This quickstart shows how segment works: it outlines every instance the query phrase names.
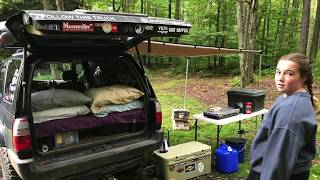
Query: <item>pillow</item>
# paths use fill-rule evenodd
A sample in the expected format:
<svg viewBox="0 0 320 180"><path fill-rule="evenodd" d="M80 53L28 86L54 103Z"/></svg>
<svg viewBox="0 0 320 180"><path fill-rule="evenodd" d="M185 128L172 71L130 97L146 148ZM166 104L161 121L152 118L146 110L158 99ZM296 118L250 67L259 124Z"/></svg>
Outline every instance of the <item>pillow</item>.
<svg viewBox="0 0 320 180"><path fill-rule="evenodd" d="M92 88L88 90L85 94L92 98L94 100L93 101L90 108L92 112L96 113L100 111L101 107L108 104L125 104L133 101L139 98L145 94L141 91L135 88L131 87L127 85L111 85L113 86L108 86L97 88Z"/></svg>
<svg viewBox="0 0 320 180"><path fill-rule="evenodd" d="M32 111L40 111L61 107L69 107L83 105L91 103L92 99L88 97L82 93L77 91L65 89L51 89L53 90L49 90L39 91L31 94L31 105Z"/></svg>
<svg viewBox="0 0 320 180"><path fill-rule="evenodd" d="M52 120L57 119L69 118L77 116L85 115L90 113L91 112L87 106L83 105L82 106L68 107L61 107L47 110L34 112L32 114L34 123L41 123Z"/></svg>
<svg viewBox="0 0 320 180"><path fill-rule="evenodd" d="M124 104L112 104L106 105L101 107L99 112L93 114L98 117L104 117L108 115L109 113L116 112L122 112L131 110L136 109L142 109L144 106L143 102L139 100L134 100L134 101Z"/></svg>

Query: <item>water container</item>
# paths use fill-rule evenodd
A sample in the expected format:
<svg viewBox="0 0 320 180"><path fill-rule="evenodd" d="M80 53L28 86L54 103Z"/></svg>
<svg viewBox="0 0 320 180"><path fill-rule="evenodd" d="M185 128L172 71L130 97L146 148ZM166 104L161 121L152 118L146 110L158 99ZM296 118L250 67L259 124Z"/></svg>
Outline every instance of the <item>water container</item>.
<svg viewBox="0 0 320 180"><path fill-rule="evenodd" d="M215 152L216 158L216 166L217 170L223 173L228 173L237 172L238 170L238 151L229 146L225 144L221 144L219 148L217 148Z"/></svg>
<svg viewBox="0 0 320 180"><path fill-rule="evenodd" d="M228 138L225 140L226 144L230 146L238 151L238 163L243 163L245 159L245 149L246 139L242 138Z"/></svg>

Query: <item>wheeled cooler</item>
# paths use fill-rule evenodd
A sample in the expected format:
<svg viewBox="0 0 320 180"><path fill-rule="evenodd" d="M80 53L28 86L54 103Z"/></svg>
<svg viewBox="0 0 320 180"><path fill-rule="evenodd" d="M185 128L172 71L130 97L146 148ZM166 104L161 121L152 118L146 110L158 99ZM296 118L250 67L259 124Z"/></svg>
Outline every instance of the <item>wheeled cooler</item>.
<svg viewBox="0 0 320 180"><path fill-rule="evenodd" d="M193 141L186 143L177 145L169 147L168 152L164 153L160 153L159 150L153 151L156 156L156 164L158 165L162 179L169 180L184 180L204 175L211 173L211 146L206 145L199 142Z"/></svg>

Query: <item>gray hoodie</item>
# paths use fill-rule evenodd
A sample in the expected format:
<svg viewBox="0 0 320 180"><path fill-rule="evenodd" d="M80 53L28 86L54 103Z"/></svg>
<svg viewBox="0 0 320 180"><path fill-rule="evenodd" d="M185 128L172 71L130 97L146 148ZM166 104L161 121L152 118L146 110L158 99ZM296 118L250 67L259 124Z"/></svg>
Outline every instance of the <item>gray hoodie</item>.
<svg viewBox="0 0 320 180"><path fill-rule="evenodd" d="M283 180L290 179L291 174L297 174L309 170L311 166L311 162L314 158L316 153L316 131L317 127L316 122L316 118L310 98L310 94L306 92L299 92L286 97L280 96L269 110L265 117L261 128L258 132L252 144L250 154L251 158L250 162L253 170L261 174L260 179L263 180Z"/></svg>

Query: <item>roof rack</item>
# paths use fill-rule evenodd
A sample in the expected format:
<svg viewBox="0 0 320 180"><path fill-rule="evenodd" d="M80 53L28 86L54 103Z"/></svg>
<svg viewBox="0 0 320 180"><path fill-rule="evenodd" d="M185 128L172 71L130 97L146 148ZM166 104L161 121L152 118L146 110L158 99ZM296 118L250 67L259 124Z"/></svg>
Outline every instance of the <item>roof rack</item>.
<svg viewBox="0 0 320 180"><path fill-rule="evenodd" d="M67 47L74 50L74 47L82 47L78 49L82 49L88 47L92 49L112 48L117 51L124 51L151 37L158 36L179 36L188 34L191 27L190 23L183 21L163 18L151 17L141 14L119 13L97 12L81 10L71 11L56 11L34 10L25 10L8 18L4 28L0 28L5 33L2 33L2 42L5 47L24 47L31 52L43 52L43 50L52 51L51 48L59 49Z"/></svg>

